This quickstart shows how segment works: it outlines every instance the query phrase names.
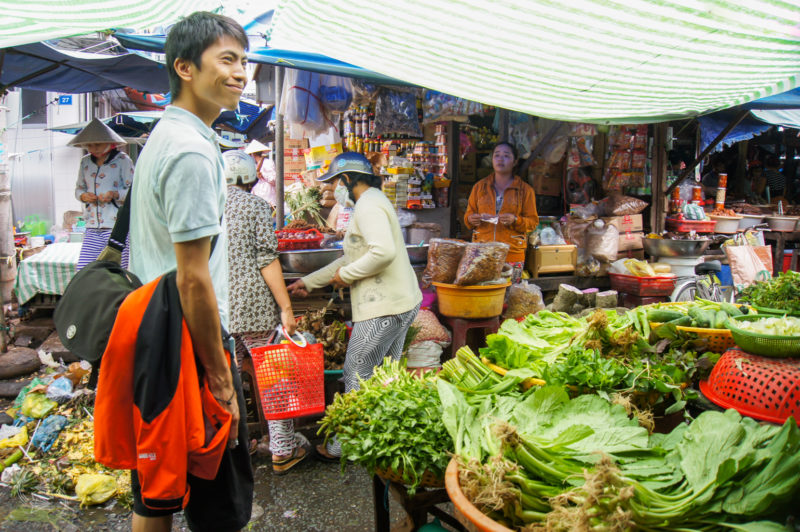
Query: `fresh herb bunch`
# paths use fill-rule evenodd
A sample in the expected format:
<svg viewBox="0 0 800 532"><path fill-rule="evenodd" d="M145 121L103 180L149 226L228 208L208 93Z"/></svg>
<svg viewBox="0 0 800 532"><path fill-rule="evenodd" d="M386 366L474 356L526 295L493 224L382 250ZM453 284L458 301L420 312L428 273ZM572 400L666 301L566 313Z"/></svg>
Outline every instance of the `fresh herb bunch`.
<svg viewBox="0 0 800 532"><path fill-rule="evenodd" d="M327 225L320 215L322 194L319 188L315 187L303 187L295 192L287 194L285 198L288 206L290 210L289 217L293 219L303 219L314 222L320 227Z"/></svg>
<svg viewBox="0 0 800 532"><path fill-rule="evenodd" d="M740 297L740 301L745 301L757 306L786 310L793 312L800 312L800 273L792 271L787 271L768 281L756 282L743 290Z"/></svg>
<svg viewBox="0 0 800 532"><path fill-rule="evenodd" d="M320 434L324 432L326 439L335 434L342 447L342 457L364 466L371 472L390 469L402 475L410 493L414 493L422 480L423 474L427 471L442 478L452 450L452 443L441 419L441 403L436 387L434 374L414 375L406 370L405 363L387 358L370 379L361 381L359 390L337 395L321 422Z"/></svg>

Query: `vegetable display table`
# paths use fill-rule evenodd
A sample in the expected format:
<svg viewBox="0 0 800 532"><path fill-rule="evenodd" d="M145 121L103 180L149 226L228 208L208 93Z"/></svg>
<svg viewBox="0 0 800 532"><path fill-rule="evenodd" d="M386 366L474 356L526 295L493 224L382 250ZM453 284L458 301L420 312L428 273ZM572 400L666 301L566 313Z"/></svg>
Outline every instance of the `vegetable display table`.
<svg viewBox="0 0 800 532"><path fill-rule="evenodd" d="M373 474L373 492L375 519L375 532L390 532L390 517L388 507L388 496L389 492L400 503L411 519L413 524L413 530L417 530L427 522L428 514L435 516L455 530L467 532L463 525L454 517L435 505L451 502L445 488L432 489L419 487L415 495L409 496L404 487L384 480Z"/></svg>

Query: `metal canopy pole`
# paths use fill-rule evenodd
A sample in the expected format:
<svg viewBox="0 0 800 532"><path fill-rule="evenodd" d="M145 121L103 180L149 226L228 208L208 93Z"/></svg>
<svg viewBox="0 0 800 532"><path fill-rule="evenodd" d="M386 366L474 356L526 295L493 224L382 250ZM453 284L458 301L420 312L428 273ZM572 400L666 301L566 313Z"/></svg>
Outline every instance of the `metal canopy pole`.
<svg viewBox="0 0 800 532"><path fill-rule="evenodd" d="M750 112L747 110L740 110L736 116L732 120L719 134L697 157L679 176L673 184L666 190L665 197L669 197L674 189L678 187L693 170L746 116Z"/></svg>
<svg viewBox="0 0 800 532"><path fill-rule="evenodd" d="M284 198L284 123L282 114L280 112L281 101L280 101L284 75L284 67L276 66L275 77L275 100L276 118L274 132L274 141L276 177L276 229L281 229L285 226Z"/></svg>
<svg viewBox="0 0 800 532"><path fill-rule="evenodd" d="M498 134L499 142L505 142L509 140L509 114L508 110L504 109L500 109L498 119Z"/></svg>

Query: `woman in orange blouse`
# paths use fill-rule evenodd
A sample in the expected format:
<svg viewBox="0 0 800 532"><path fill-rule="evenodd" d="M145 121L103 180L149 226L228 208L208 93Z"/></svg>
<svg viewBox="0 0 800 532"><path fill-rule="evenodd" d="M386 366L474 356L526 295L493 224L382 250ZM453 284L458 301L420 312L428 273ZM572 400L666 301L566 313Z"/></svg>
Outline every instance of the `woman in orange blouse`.
<svg viewBox="0 0 800 532"><path fill-rule="evenodd" d="M473 242L503 242L511 246L506 260L521 271L525 256L526 234L537 227L539 218L537 213L534 189L513 173L517 158L516 148L507 142L499 142L492 151L492 163L494 172L474 185L471 191L464 220L467 226L473 230Z"/></svg>

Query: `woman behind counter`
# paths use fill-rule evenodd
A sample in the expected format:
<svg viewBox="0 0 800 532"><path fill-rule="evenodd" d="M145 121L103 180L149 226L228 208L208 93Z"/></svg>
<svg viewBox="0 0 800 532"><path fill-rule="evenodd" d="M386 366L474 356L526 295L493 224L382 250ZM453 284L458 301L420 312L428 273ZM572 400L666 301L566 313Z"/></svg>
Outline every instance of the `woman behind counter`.
<svg viewBox="0 0 800 532"><path fill-rule="evenodd" d="M67 145L84 148L89 152L80 161L79 174L76 184L75 197L84 204L83 214L86 229L76 270L79 270L97 258L101 251L105 248L116 220L117 213L131 186L135 167L126 153L117 150L117 146L126 144L125 140L105 124L95 118L73 139ZM128 269L129 246L127 244L122 254L122 267Z"/></svg>
<svg viewBox="0 0 800 532"><path fill-rule="evenodd" d="M361 154L350 152L338 155L331 163L329 171L318 180L327 181L338 176L340 181L334 194L340 204L345 205L348 198L356 204L346 232L343 245L344 256L324 267L294 282L288 287L292 295L306 296L309 290L332 284L336 288L350 286L350 293L354 326L348 343L343 371L346 392L359 388L359 378L368 379L387 355L396 360L400 358L406 334L419 309L422 297L415 274L411 266L396 211L381 190L381 178L374 175L369 161ZM325 446L317 445L317 453L324 460L338 460L342 450L337 440Z"/></svg>
<svg viewBox="0 0 800 532"><path fill-rule="evenodd" d="M513 172L517 159L516 149L509 142L500 142L492 149L492 164L494 172L474 185L470 194L464 220L467 226L473 230L473 242L503 242L510 246L506 261L514 268L515 280L519 279L524 264L526 244L526 234L537 227L539 218L536 209L535 194L532 188Z"/></svg>

